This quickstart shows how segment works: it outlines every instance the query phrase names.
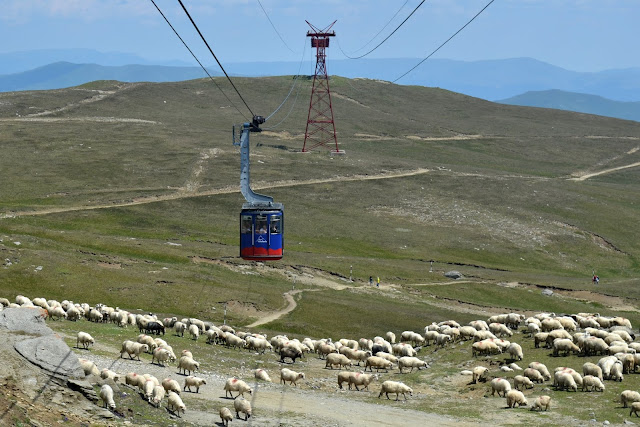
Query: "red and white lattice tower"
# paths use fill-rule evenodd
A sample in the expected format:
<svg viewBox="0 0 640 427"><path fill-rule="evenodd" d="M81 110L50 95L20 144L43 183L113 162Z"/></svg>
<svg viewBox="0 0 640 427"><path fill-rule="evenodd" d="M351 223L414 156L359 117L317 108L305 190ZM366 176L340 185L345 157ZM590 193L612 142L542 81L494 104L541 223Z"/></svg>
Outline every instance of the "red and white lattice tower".
<svg viewBox="0 0 640 427"><path fill-rule="evenodd" d="M335 36L335 31L329 31L336 21L324 29L321 30L306 21L313 31L307 31L307 36L311 38L311 44L312 48L316 48L316 64L304 142L302 151L307 152L312 150L317 147L322 146L331 148L331 153L344 153L344 151L338 149L329 84L329 80L326 67L326 56L325 49L329 47L329 37Z"/></svg>

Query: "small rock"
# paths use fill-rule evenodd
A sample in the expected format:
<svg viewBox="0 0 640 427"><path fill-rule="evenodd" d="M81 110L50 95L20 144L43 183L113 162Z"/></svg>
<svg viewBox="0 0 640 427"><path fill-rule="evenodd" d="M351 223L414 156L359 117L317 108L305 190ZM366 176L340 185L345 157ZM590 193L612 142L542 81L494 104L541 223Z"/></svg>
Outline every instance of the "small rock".
<svg viewBox="0 0 640 427"><path fill-rule="evenodd" d="M444 273L444 276L449 278L456 279L456 280L461 278L464 276L459 272L454 270L452 271L451 271Z"/></svg>
<svg viewBox="0 0 640 427"><path fill-rule="evenodd" d="M553 291L550 289L544 289L542 292L543 295L547 296L551 296L553 295Z"/></svg>
<svg viewBox="0 0 640 427"><path fill-rule="evenodd" d="M111 419L115 418L115 415L110 411L106 409L101 409L100 411L96 412L96 415L102 418L109 419Z"/></svg>
<svg viewBox="0 0 640 427"><path fill-rule="evenodd" d="M626 419L624 420L624 424L635 425L635 423L630 421Z"/></svg>
<svg viewBox="0 0 640 427"><path fill-rule="evenodd" d="M608 425L611 423L607 420L606 419L603 423L603 425Z"/></svg>

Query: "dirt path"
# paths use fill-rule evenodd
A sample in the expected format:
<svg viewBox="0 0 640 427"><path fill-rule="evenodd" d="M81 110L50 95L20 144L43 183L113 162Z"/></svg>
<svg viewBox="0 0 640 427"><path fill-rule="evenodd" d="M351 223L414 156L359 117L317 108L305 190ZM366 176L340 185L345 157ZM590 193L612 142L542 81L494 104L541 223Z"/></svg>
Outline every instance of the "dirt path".
<svg viewBox="0 0 640 427"><path fill-rule="evenodd" d="M636 162L631 164L617 167L603 170L602 171L585 174L578 177L569 178L570 180L577 181L584 181L587 179L597 176L611 173L630 168L640 167L640 162Z"/></svg>
<svg viewBox="0 0 640 427"><path fill-rule="evenodd" d="M247 328L251 328L266 324L278 319L283 316L293 311L297 306L297 304L293 296L304 291L302 290L293 290L282 294L287 302L287 306L283 309L272 313L265 316L255 322L251 324L247 325Z"/></svg>
<svg viewBox="0 0 640 427"><path fill-rule="evenodd" d="M27 216L34 216L68 212L92 210L131 206L186 198L207 196L236 193L240 191L239 186L231 186L212 190L202 191L180 191L166 195L146 197L140 198L125 202L100 205L84 206L72 206L57 208L52 208L33 211L25 211L0 214L0 219ZM289 187L327 183L334 182L342 182L372 180L390 179L418 175L428 173L429 169L420 168L415 170L383 173L372 175L339 176L321 179L277 181L271 184L255 184L252 189L257 190L284 187Z"/></svg>

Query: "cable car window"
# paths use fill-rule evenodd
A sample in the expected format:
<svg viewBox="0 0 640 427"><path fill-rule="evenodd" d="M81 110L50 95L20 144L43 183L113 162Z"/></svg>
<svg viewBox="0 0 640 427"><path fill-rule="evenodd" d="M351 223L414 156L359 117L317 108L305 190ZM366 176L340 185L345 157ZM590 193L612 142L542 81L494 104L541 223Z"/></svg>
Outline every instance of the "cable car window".
<svg viewBox="0 0 640 427"><path fill-rule="evenodd" d="M281 232L281 224L282 224L280 215L271 215L270 220L270 233L273 234L280 234Z"/></svg>
<svg viewBox="0 0 640 427"><path fill-rule="evenodd" d="M242 234L248 234L252 232L252 216L248 215L243 215L241 221L241 230Z"/></svg>
<svg viewBox="0 0 640 427"><path fill-rule="evenodd" d="M258 234L267 234L267 216L265 215L257 215L256 218L256 225L255 232Z"/></svg>

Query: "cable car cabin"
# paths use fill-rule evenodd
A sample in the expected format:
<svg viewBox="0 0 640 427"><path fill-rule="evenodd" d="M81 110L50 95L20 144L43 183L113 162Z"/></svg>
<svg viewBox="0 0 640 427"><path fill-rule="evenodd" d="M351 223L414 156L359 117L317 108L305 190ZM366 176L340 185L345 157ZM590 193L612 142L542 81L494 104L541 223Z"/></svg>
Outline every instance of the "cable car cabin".
<svg viewBox="0 0 640 427"><path fill-rule="evenodd" d="M253 209L242 209L240 216L240 255L244 260L265 261L280 260L283 255L283 209Z"/></svg>

